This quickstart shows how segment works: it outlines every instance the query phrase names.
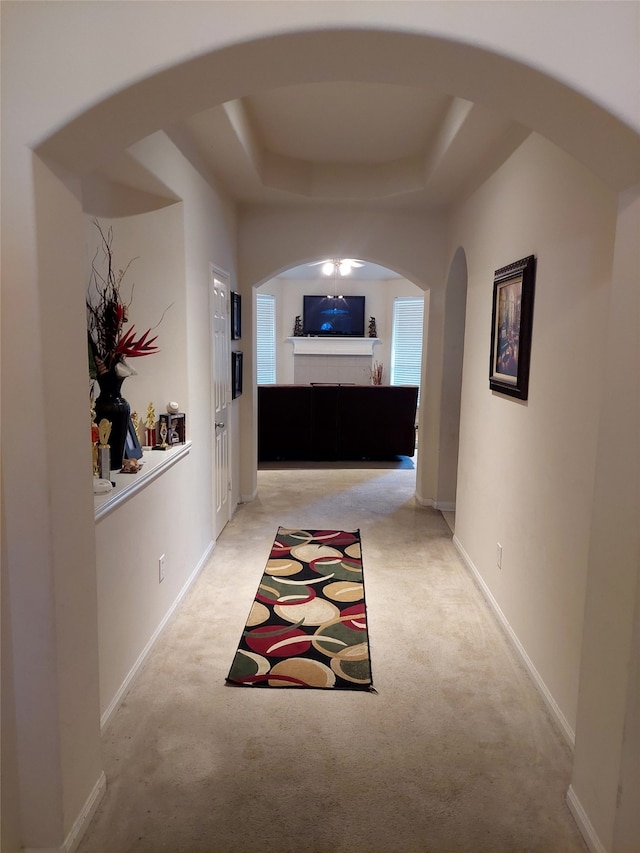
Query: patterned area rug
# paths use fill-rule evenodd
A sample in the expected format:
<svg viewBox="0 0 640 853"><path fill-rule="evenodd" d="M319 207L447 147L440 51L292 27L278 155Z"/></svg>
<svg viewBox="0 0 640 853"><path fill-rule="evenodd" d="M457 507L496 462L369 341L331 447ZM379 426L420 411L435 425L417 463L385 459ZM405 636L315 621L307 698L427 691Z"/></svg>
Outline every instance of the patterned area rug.
<svg viewBox="0 0 640 853"><path fill-rule="evenodd" d="M244 631L227 679L229 683L255 687L302 687L367 690L373 691L370 663L360 539L359 531L313 530L296 530L279 527L277 534Z"/></svg>

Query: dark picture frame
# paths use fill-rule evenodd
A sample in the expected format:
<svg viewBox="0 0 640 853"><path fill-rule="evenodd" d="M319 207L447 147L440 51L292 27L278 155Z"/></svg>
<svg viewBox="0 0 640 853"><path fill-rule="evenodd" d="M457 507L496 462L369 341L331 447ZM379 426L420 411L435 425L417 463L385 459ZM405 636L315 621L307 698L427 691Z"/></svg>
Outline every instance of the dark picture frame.
<svg viewBox="0 0 640 853"><path fill-rule="evenodd" d="M236 292L231 292L231 340L240 340L241 338L242 325L241 320L241 295Z"/></svg>
<svg viewBox="0 0 640 853"><path fill-rule="evenodd" d="M231 353L232 361L232 399L235 399L242 394L243 386L243 353L240 351L234 351Z"/></svg>
<svg viewBox="0 0 640 853"><path fill-rule="evenodd" d="M124 454L124 459L142 459L143 453L138 436L131 418L129 416L127 433L125 437Z"/></svg>
<svg viewBox="0 0 640 853"><path fill-rule="evenodd" d="M536 261L534 256L530 255L495 271L494 278L492 313L490 368L489 383L491 390L523 400L528 399Z"/></svg>

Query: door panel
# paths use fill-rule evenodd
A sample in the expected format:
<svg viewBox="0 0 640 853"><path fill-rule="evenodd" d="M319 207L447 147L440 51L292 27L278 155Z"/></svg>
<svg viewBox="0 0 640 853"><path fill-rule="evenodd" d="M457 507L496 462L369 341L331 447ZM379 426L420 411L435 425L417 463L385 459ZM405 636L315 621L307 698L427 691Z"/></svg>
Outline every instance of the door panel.
<svg viewBox="0 0 640 853"><path fill-rule="evenodd" d="M231 516L230 499L230 454L228 420L230 398L229 287L228 277L212 268L210 276L210 286L212 361L211 369L212 383L212 454L213 468L212 477L215 539L219 536Z"/></svg>

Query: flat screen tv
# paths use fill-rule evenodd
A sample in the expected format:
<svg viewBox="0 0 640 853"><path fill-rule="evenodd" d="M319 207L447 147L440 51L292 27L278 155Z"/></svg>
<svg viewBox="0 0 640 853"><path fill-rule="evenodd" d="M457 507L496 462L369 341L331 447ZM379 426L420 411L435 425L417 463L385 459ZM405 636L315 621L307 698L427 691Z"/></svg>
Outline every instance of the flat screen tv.
<svg viewBox="0 0 640 853"><path fill-rule="evenodd" d="M365 307L365 296L339 296L303 295L303 334L315 336L343 336L364 337Z"/></svg>

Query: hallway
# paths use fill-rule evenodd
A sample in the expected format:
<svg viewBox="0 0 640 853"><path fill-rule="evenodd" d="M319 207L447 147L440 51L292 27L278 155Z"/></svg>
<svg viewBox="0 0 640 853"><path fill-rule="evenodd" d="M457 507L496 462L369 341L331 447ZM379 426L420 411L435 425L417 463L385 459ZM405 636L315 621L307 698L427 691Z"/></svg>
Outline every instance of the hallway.
<svg viewBox="0 0 640 853"><path fill-rule="evenodd" d="M406 468L341 470L263 470L258 473L259 498L240 507L218 541L214 554L159 642L132 689L102 735L108 791L77 853L269 853L386 853L535 851L553 853L587 850L564 801L571 774L571 756L537 692L459 558L442 514L414 502L415 472ZM224 681L278 526L361 529L374 683L377 693L228 688Z"/></svg>

